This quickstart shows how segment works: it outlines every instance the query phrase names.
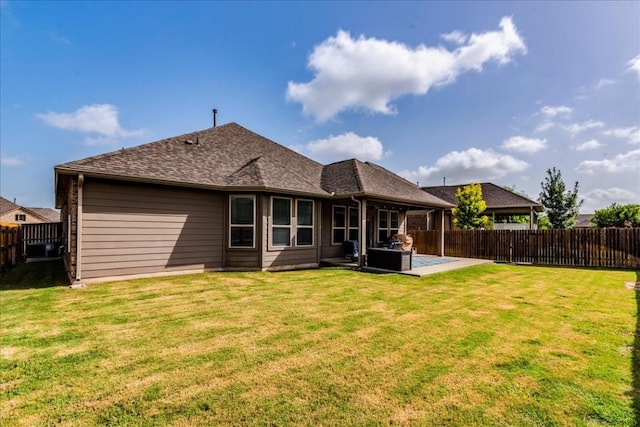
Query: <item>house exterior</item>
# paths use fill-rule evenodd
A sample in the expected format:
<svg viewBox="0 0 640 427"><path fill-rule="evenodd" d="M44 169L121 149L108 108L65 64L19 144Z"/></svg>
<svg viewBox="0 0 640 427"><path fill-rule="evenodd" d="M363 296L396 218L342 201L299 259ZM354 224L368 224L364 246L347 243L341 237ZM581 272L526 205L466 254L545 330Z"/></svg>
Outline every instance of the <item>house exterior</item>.
<svg viewBox="0 0 640 427"><path fill-rule="evenodd" d="M343 241L357 239L361 255L367 247L376 246L391 234L406 232L406 212L411 209L451 209L451 204L423 191L415 185L377 165L354 159L323 165L244 128L234 122L224 125L55 166L56 206L61 209L64 226L65 252L64 257L71 281L95 282L120 277L133 277L205 271L278 270L318 267L324 258L343 257Z"/></svg>
<svg viewBox="0 0 640 427"><path fill-rule="evenodd" d="M0 222L12 224L30 224L41 223L60 222L60 213L50 208L23 207L0 196Z"/></svg>
<svg viewBox="0 0 640 427"><path fill-rule="evenodd" d="M487 206L483 214L493 219L495 229L536 229L538 213L544 210L543 205L492 183L481 183L482 194ZM426 210L409 212L408 228L412 230L421 229L434 229L433 224L439 224L435 217L436 211L430 212ZM456 191L468 184L443 186L421 187L424 191L450 203L455 206L457 204ZM529 224L521 224L495 223L497 217L508 215L529 215ZM444 212L444 230L456 229L453 223L451 208L446 208Z"/></svg>
<svg viewBox="0 0 640 427"><path fill-rule="evenodd" d="M593 228L596 226L592 224L591 225L591 220L594 216L594 214L578 214L577 219L576 217L576 222L573 228Z"/></svg>

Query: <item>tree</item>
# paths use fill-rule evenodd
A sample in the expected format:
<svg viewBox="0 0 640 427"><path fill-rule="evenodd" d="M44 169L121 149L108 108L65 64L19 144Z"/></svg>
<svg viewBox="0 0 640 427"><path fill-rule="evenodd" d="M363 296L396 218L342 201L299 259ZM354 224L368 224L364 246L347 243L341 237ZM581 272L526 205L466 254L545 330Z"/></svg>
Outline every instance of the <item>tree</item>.
<svg viewBox="0 0 640 427"><path fill-rule="evenodd" d="M482 189L480 184L472 183L456 190L457 207L452 209L454 224L460 228L467 230L472 229L485 228L489 227L490 222L487 216L480 215L486 208L486 203L482 197Z"/></svg>
<svg viewBox="0 0 640 427"><path fill-rule="evenodd" d="M545 182L541 183L542 191L539 196L539 201L546 209L546 215L550 221L551 228L557 229L570 228L575 224L579 210L584 200L578 201L578 189L579 185L576 180L573 191L568 191L562 179L560 170L553 168L547 170L546 175Z"/></svg>
<svg viewBox="0 0 640 427"><path fill-rule="evenodd" d="M591 219L591 223L597 227L640 227L640 205L636 204L619 205L616 203L612 203L609 207L601 209L595 211L593 218Z"/></svg>

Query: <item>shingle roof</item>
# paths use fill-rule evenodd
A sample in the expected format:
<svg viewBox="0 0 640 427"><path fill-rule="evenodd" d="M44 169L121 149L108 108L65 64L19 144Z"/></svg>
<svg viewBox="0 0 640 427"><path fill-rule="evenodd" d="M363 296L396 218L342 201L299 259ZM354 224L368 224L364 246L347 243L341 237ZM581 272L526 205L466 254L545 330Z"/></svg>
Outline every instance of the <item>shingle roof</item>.
<svg viewBox="0 0 640 427"><path fill-rule="evenodd" d="M594 214L579 214L577 217L574 227L578 228L595 227L591 224L591 220L594 216Z"/></svg>
<svg viewBox="0 0 640 427"><path fill-rule="evenodd" d="M449 207L448 203L423 191L415 185L382 167L353 159L324 166L296 152L246 129L235 122L216 127L59 165L54 168L60 173L81 173L124 179L138 179L227 189L270 190L298 194L302 193L322 197L360 195L378 197L427 205Z"/></svg>
<svg viewBox="0 0 640 427"><path fill-rule="evenodd" d="M33 214L51 222L60 222L60 213L57 211L49 208L27 207L23 207L12 202L0 196L0 215L3 215L14 210L19 209L29 212Z"/></svg>
<svg viewBox="0 0 640 427"><path fill-rule="evenodd" d="M61 221L60 212L53 209L47 208L29 207L28 210L51 222L57 222Z"/></svg>
<svg viewBox="0 0 640 427"><path fill-rule="evenodd" d="M512 192L492 183L480 183L482 190L483 198L487 204L487 209L531 207L540 212L545 208L540 204L516 193ZM457 200L455 194L457 189L465 186L466 184L461 185L438 186L430 187L422 187L423 190L436 196L453 204L457 204Z"/></svg>
<svg viewBox="0 0 640 427"><path fill-rule="evenodd" d="M448 202L423 191L419 187L388 170L378 165L368 162L362 162L356 159L352 159L327 165L324 169L322 185L326 190L334 192L338 195L363 194L372 197L413 202L441 207L452 207L453 205Z"/></svg>
<svg viewBox="0 0 640 427"><path fill-rule="evenodd" d="M224 125L161 140L138 146L59 165L55 169L117 176L217 187L279 189L298 193L327 194L319 185L322 173L322 165L310 159L244 128L236 123L230 123Z"/></svg>
<svg viewBox="0 0 640 427"><path fill-rule="evenodd" d="M0 196L0 215L2 215L13 210L20 208L20 206Z"/></svg>

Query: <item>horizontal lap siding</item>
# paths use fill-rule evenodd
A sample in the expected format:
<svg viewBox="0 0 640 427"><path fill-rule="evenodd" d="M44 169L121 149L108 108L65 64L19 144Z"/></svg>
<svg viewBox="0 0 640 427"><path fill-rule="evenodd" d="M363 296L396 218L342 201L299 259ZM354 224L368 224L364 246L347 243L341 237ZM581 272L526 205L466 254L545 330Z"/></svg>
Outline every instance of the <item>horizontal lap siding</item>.
<svg viewBox="0 0 640 427"><path fill-rule="evenodd" d="M322 206L321 212L322 235L320 236L321 242L321 258L329 258L344 257L344 249L342 244L338 245L332 245L332 218L333 212L331 203L323 203ZM339 206L346 206L346 204L339 204Z"/></svg>
<svg viewBox="0 0 640 427"><path fill-rule="evenodd" d="M314 203L315 208L314 215L314 246L300 247L268 247L270 229L269 224L271 220L269 216L270 197L263 197L263 205L266 209L262 219L262 240L264 249L262 266L266 269L287 266L293 266L300 265L307 266L311 264L319 264L318 251L317 245L319 244L320 240L319 226L321 218L321 209L322 203L316 200ZM295 235L291 238L295 243ZM292 229L292 234L295 230L295 225Z"/></svg>
<svg viewBox="0 0 640 427"><path fill-rule="evenodd" d="M217 268L222 267L222 254L225 200L223 194L189 189L179 189L159 186L86 180L83 191L82 238L82 277L87 279L100 277Z"/></svg>

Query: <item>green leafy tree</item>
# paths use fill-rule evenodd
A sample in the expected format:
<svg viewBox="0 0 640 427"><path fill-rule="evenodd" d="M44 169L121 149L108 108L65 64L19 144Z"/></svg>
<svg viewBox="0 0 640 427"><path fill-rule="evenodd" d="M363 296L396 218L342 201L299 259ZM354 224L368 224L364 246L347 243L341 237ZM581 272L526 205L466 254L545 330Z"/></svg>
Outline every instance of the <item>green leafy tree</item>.
<svg viewBox="0 0 640 427"><path fill-rule="evenodd" d="M591 219L591 223L597 227L640 227L640 205L634 204L620 205L616 203L612 203L609 207L601 209L595 211L593 218Z"/></svg>
<svg viewBox="0 0 640 427"><path fill-rule="evenodd" d="M471 229L488 228L490 224L489 217L480 214L486 209L486 203L482 196L482 189L480 184L471 183L468 185L456 190L457 207L452 209L454 224L459 228L467 230Z"/></svg>
<svg viewBox="0 0 640 427"><path fill-rule="evenodd" d="M553 168L547 170L546 175L545 182L541 183L542 191L539 196L539 201L546 209L546 215L550 223L551 228L558 229L570 228L574 226L578 215L579 209L584 200L578 200L578 189L579 185L576 181L572 192L567 190L565 184L562 179L560 170Z"/></svg>
<svg viewBox="0 0 640 427"><path fill-rule="evenodd" d="M545 230L550 229L552 228L549 220L547 216L545 215L539 215L538 218L538 229L541 230Z"/></svg>

